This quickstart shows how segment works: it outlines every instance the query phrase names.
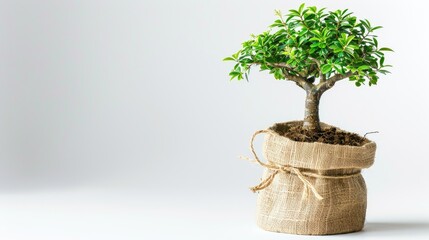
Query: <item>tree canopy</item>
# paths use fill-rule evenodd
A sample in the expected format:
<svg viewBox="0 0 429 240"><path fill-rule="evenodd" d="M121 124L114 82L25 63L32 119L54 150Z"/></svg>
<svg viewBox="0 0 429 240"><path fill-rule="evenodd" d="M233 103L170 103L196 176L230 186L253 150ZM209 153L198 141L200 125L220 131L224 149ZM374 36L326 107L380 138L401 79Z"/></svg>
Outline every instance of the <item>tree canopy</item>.
<svg viewBox="0 0 429 240"><path fill-rule="evenodd" d="M242 43L242 49L223 60L237 62L229 74L232 79L247 79L252 65L259 65L262 71L267 70L278 80L292 80L299 86L305 89L309 86L317 86L329 89L337 81L348 78L358 86L368 83L369 87L376 84L380 74L390 73L385 69L391 66L385 64L384 52L394 50L384 47L380 47L374 32L383 27L373 26L367 19L361 20L356 18L348 9L332 11L328 11L324 8L318 10L315 6L307 7L303 4L297 9L289 10L288 14L284 15L276 9L275 14L278 18L269 26L269 30L258 35L251 35L251 39ZM313 85L317 77L320 85Z"/></svg>

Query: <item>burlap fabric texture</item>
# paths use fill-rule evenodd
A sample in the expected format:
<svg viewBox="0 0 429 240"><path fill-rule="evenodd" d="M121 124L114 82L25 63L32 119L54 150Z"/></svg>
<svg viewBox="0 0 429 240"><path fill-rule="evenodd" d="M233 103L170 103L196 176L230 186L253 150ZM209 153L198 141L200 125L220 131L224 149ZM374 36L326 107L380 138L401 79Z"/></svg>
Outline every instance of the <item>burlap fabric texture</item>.
<svg viewBox="0 0 429 240"><path fill-rule="evenodd" d="M293 125L302 124L301 120L283 123L278 123L266 130L257 131L252 138L251 149L257 162L264 167L263 179L260 184L250 189L258 192L257 209L257 225L264 230L294 234L317 235L335 234L359 231L363 228L365 219L367 202L367 192L365 182L360 173L361 169L370 167L373 163L377 144L367 139L362 146L350 146L318 143L296 142L278 134ZM266 134L263 150L267 162L260 161L253 146L253 139L260 134ZM332 126L322 123L322 129Z"/></svg>

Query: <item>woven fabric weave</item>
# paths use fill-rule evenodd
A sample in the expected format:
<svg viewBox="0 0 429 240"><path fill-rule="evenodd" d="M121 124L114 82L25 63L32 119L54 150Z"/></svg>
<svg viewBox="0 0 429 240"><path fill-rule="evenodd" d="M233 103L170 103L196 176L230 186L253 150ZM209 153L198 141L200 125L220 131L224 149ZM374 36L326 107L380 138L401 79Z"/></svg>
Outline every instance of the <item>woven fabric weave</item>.
<svg viewBox="0 0 429 240"><path fill-rule="evenodd" d="M317 235L335 234L358 231L363 228L365 219L367 202L367 192L365 182L360 173L361 169L370 167L374 161L376 146L374 142L366 139L362 146L350 146L319 143L297 142L280 135L276 132L280 128L285 128L303 123L299 121L277 123L269 129L271 133L266 135L263 152L268 164L293 167L303 172L315 174L304 176L323 198L319 199L312 194L304 196L306 190L302 180L292 172L282 172L276 175L268 186L259 191L257 203L257 225L263 229L270 231L296 234ZM264 178L269 177L275 171L266 167L264 171ZM322 123L321 128L327 128L332 126ZM344 178L347 175L353 176Z"/></svg>

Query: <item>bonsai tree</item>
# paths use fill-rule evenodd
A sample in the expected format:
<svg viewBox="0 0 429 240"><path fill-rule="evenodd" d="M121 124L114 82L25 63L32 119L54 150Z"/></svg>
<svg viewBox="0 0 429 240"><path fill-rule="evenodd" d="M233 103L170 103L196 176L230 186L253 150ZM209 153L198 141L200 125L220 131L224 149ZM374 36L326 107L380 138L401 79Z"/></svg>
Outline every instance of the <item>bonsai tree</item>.
<svg viewBox="0 0 429 240"><path fill-rule="evenodd" d="M379 26L372 26L368 20L359 20L347 10L325 11L325 7L318 10L315 6L307 7L303 4L297 9L289 10L289 14L283 15L278 9L274 14L279 18L269 26L269 30L258 35L251 35L251 39L242 43L242 47L238 52L223 60L237 62L229 74L232 79L242 80L244 77L247 81L250 70L253 65L259 65L261 71L267 70L275 79L292 81L306 92L305 109L303 128L312 132L317 132L321 131L319 116L319 102L323 93L332 88L339 80L348 79L358 87L366 84L370 86L376 85L380 74L390 73L386 68L391 66L384 64L384 52L393 50L385 47L380 47L374 32L383 27Z"/></svg>

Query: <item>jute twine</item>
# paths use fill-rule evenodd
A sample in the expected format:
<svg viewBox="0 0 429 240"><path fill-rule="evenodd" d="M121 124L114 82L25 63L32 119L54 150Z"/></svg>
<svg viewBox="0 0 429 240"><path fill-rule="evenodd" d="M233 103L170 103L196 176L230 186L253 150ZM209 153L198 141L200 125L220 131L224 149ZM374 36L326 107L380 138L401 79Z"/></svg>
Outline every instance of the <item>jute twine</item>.
<svg viewBox="0 0 429 240"><path fill-rule="evenodd" d="M354 177L360 175L360 171L352 174L334 175L336 176L327 175L323 175L311 172L305 171L304 169L287 165L279 165L269 161L269 159L266 164L260 160L254 148L254 140L258 134L268 134L275 135L276 133L271 130L257 130L253 135L250 142L250 149L254 157L254 160L246 157L241 157L251 161L256 161L260 165L268 169L272 170L272 173L270 174L257 185L250 188L251 191L256 192L261 190L269 186L273 181L276 175L280 173L291 173L297 175L300 180L304 185L303 192L303 198L306 198L308 196L308 192L311 191L318 200L322 200L323 198L318 192L314 186L305 177L321 178L326 179L344 179Z"/></svg>

